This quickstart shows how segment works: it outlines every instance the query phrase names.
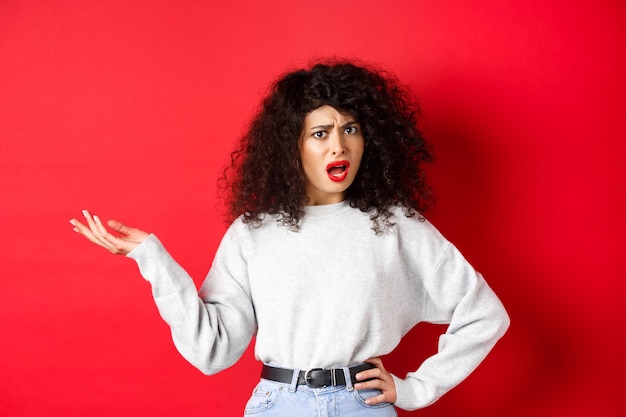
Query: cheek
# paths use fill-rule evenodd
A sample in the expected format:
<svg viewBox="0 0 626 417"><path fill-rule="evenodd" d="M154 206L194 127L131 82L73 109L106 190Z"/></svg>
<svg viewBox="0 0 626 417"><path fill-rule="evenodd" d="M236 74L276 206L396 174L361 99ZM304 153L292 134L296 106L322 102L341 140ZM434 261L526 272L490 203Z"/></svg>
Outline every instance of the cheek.
<svg viewBox="0 0 626 417"><path fill-rule="evenodd" d="M363 156L364 152L365 144L363 140L361 140L361 142L357 145L359 146L355 146L354 152L353 154L356 159L360 162Z"/></svg>
<svg viewBox="0 0 626 417"><path fill-rule="evenodd" d="M305 171L310 161L310 158L308 153L305 149L301 148L300 151L300 158L301 166L302 166Z"/></svg>
<svg viewBox="0 0 626 417"><path fill-rule="evenodd" d="M322 159L320 149L317 148L314 143L308 142L310 141L305 141L303 145L300 146L300 156L303 166L309 165L313 165L317 163Z"/></svg>
<svg viewBox="0 0 626 417"><path fill-rule="evenodd" d="M314 165L315 167L313 155L305 148L301 148L300 155L301 169L306 181L309 181L314 174Z"/></svg>
<svg viewBox="0 0 626 417"><path fill-rule="evenodd" d="M359 171L361 170L360 166L362 165L364 153L364 148L360 148L360 150L356 153L355 154L353 158L353 164L355 164L357 168L352 174L356 176Z"/></svg>

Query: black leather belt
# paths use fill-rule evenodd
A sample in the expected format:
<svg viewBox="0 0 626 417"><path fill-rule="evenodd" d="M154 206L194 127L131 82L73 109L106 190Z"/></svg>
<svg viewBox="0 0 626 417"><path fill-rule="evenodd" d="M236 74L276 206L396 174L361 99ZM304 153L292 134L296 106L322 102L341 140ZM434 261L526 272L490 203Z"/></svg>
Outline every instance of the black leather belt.
<svg viewBox="0 0 626 417"><path fill-rule="evenodd" d="M307 385L313 388L322 388L328 386L346 385L345 375L343 369L331 369L316 368L306 371L299 371L297 385ZM289 384L292 383L294 370L263 365L261 378ZM357 365L349 368L350 377L353 384L357 382L354 376L358 373L366 370L375 368L373 364L365 363L366 364ZM362 380L361 382L368 380Z"/></svg>

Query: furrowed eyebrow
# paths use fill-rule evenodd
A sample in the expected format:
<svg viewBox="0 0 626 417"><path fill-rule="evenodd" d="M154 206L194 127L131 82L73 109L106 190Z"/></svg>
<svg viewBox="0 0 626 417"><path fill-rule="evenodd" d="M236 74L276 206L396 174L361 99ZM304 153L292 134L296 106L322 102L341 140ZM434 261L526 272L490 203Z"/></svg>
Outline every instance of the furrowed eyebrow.
<svg viewBox="0 0 626 417"><path fill-rule="evenodd" d="M334 127L334 122L333 124L323 125L314 126L309 129L310 130L322 129L326 130ZM352 120L343 124L341 127L344 128L349 127L353 125L357 125L359 124L356 120Z"/></svg>
<svg viewBox="0 0 626 417"><path fill-rule="evenodd" d="M331 128L334 127L334 124L330 124L328 125L320 125L312 127L309 130L323 129L326 130Z"/></svg>

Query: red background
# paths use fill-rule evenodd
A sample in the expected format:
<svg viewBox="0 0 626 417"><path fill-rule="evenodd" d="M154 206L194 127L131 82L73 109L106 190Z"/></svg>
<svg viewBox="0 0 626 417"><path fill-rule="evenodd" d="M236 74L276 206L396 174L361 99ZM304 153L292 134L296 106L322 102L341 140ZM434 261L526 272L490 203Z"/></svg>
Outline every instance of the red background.
<svg viewBox="0 0 626 417"><path fill-rule="evenodd" d="M149 289L130 260L112 256L75 235L67 221L85 209L156 233L199 284L208 270L215 249L225 229L214 181L271 80L284 71L328 55L354 57L384 66L410 85L421 99L425 132L435 147L438 160L430 171L439 201L431 219L465 254L502 298L513 320L510 331L478 370L436 404L416 414L423 416L623 416L624 363L623 262L625 224L624 161L626 130L626 8L621 1L331 1L301 2L52 1L2 0L0 4L0 248L0 416L240 415L260 369L249 350L238 364L217 376L205 377L178 356L152 302ZM402 375L435 349L437 326L418 326L386 361L391 370Z"/></svg>

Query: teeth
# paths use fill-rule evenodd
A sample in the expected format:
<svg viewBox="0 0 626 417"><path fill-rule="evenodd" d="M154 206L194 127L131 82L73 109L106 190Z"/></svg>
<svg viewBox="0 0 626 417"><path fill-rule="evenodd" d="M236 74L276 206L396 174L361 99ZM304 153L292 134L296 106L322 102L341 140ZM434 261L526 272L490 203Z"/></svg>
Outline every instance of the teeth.
<svg viewBox="0 0 626 417"><path fill-rule="evenodd" d="M339 165L329 168L328 171L329 173L334 176L340 176L346 170L346 166L344 165Z"/></svg>

